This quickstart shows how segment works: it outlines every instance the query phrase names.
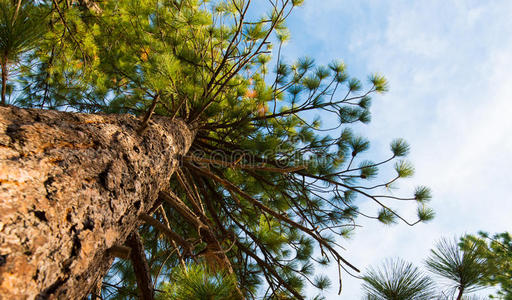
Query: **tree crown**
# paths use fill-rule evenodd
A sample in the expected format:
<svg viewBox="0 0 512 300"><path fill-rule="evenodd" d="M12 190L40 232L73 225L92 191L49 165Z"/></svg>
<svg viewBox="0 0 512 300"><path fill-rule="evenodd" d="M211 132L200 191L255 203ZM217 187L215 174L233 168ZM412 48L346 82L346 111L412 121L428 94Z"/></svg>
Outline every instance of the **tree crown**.
<svg viewBox="0 0 512 300"><path fill-rule="evenodd" d="M201 260L216 268L220 266L237 279L241 294L247 297L257 297L257 287L267 287L266 298L290 297L303 298L307 283L324 290L329 284L329 279L314 276L314 265L334 262L342 269L358 271L342 254L337 238L347 236L357 227L356 216L364 216L389 224L399 221L411 225L432 219L434 214L427 204L432 195L427 187L418 187L410 197L400 197L381 192L399 180L413 175L414 169L405 158L409 151L409 145L401 138L391 142L389 158L375 162L359 158L369 149L370 142L350 131L351 124L370 122L371 95L388 91L387 80L379 74L370 75L367 85L348 75L342 62L337 61L319 67L312 58L301 58L293 63L286 63L281 56L282 47L289 37L284 21L303 0L269 1L269 13L256 18L249 13L251 1L146 0L142 1L61 1L53 0L23 5L46 10L47 17L43 23L48 33L23 55L21 73L16 78L15 105L51 109L64 109L93 113L128 113L142 117L141 135L154 114L185 120L196 134L191 150L169 184L170 192L157 215L159 222L167 223L182 240L163 241L155 226L144 225L142 229L151 266L162 266L153 274L160 283L159 276L176 276L170 271L180 263ZM408 222L392 205L393 200L418 203L417 220ZM372 200L380 210L374 215L359 210L357 197ZM377 180L378 168L394 163L395 176L388 180ZM327 118L336 122L335 128L325 128L322 124ZM125 283L134 281L125 271ZM115 268L127 271L120 262Z"/></svg>

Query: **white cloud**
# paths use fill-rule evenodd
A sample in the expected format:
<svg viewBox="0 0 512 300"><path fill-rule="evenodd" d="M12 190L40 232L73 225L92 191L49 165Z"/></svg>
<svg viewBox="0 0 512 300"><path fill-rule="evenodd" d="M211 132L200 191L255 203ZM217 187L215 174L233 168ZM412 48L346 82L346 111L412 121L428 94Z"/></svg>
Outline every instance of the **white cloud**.
<svg viewBox="0 0 512 300"><path fill-rule="evenodd" d="M289 48L288 56L296 56L304 52L325 62L331 58L343 56L351 71L359 76L378 70L387 76L391 84L391 92L374 101L374 118L366 133L379 146L384 145L395 136L405 137L413 147L411 158L416 165L417 175L414 181L406 184L419 183L431 186L435 197L432 204L439 216L430 224L411 228L404 226L386 227L370 222L362 222L365 226L348 245L347 258L362 267L378 264L386 257L399 256L419 264L439 237L485 230L493 232L512 229L512 197L508 196L512 181L509 171L512 167L512 75L512 34L512 1L473 1L465 0L443 1L327 1L307 1L306 7L291 20L291 30L295 37ZM344 299L360 299L360 282L346 277L344 284ZM333 279L337 270L331 270ZM327 298L334 299L334 293Z"/></svg>

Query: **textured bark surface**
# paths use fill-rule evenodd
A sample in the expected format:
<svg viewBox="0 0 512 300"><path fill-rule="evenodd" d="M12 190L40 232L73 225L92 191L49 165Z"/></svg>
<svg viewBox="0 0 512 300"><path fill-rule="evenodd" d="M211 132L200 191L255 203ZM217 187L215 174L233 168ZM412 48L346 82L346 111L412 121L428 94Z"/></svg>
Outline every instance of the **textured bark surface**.
<svg viewBox="0 0 512 300"><path fill-rule="evenodd" d="M151 208L157 198L159 192L168 182L171 175L178 166L179 157L187 152L194 135L183 122L154 117L149 127L141 134L136 133L141 121L130 115L93 115L40 110L27 110L10 107L0 107L0 299L81 299L90 291L99 277L104 275L112 261L106 250L113 245L121 245L139 223L137 216Z"/></svg>
<svg viewBox="0 0 512 300"><path fill-rule="evenodd" d="M147 261L143 243L140 236L137 231L133 231L128 237L126 241L126 245L131 248L130 257L134 271L136 277L137 285L140 295L140 299L145 300L154 300L154 294L152 281L149 267Z"/></svg>

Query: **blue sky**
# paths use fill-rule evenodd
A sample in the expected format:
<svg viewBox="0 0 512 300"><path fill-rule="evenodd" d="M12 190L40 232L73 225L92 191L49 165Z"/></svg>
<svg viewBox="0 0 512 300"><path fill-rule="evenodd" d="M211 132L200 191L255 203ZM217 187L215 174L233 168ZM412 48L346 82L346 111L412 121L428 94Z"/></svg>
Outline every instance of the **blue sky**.
<svg viewBox="0 0 512 300"><path fill-rule="evenodd" d="M343 59L351 75L364 79L369 74L376 72L384 74L390 82L390 92L373 100L372 123L357 130L372 141L372 155L385 158L390 140L396 137L404 137L413 146L410 158L416 168L416 177L401 183L399 187L408 190L419 184L430 186L435 196L431 204L438 216L429 224L410 227L403 225L385 226L371 221L359 220L363 226L350 241L346 241L346 257L361 268L378 264L388 257L401 257L419 265L439 238L484 230L492 232L512 231L512 197L508 195L511 187L512 149L512 0L468 1L459 0L447 1L412 1L400 0L386 1L354 0L306 0L306 4L290 17L288 24L293 38L284 50L284 56L290 59L305 55L313 57L320 63L327 63L335 58ZM361 299L360 282L345 275L343 299ZM333 269L320 270L330 275L335 283L337 271ZM324 295L329 299L336 299L336 287ZM367 203L360 207L372 210L373 204Z"/></svg>

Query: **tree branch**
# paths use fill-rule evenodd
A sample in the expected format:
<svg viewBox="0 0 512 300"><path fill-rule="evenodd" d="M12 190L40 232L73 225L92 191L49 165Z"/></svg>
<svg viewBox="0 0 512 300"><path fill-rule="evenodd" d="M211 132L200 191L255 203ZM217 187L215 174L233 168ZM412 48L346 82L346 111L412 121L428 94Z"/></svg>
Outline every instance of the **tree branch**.
<svg viewBox="0 0 512 300"><path fill-rule="evenodd" d="M137 231L133 231L128 237L125 243L127 246L131 248L130 257L134 271L138 287L140 291L141 297L142 300L154 300L154 293L152 281L148 264L146 258L142 241L140 236Z"/></svg>

